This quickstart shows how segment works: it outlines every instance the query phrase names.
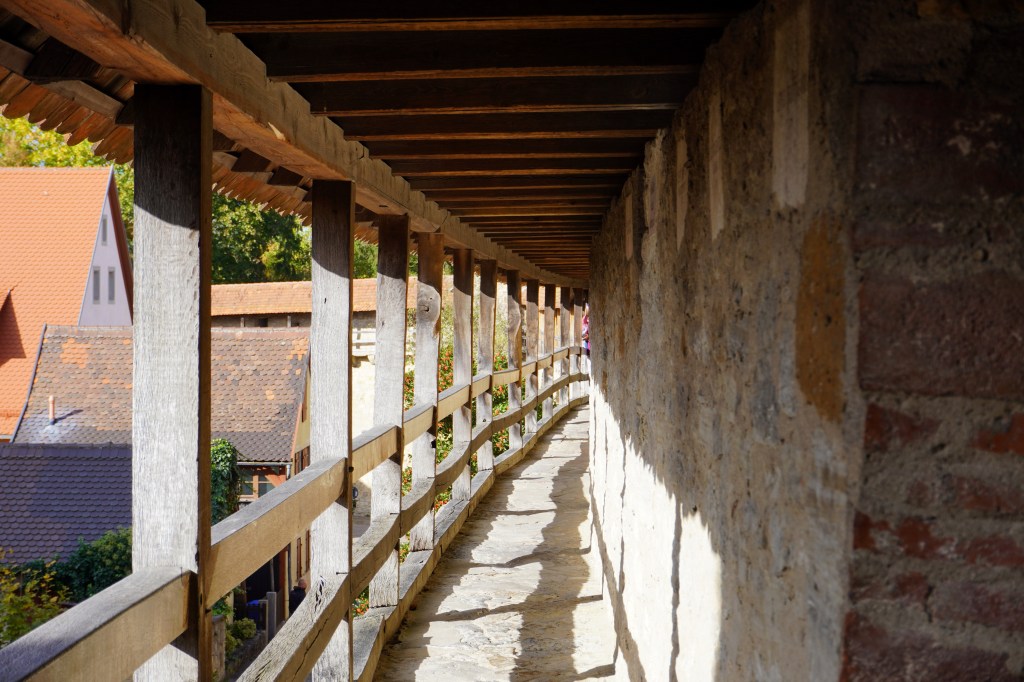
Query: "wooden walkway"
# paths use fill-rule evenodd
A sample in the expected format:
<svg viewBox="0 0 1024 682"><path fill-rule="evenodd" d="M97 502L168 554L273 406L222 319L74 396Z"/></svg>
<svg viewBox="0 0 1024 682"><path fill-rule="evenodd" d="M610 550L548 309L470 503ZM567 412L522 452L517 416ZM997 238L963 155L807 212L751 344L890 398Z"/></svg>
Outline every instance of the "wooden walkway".
<svg viewBox="0 0 1024 682"><path fill-rule="evenodd" d="M522 462L498 480L448 550L410 612L395 642L385 648L377 669L375 680L483 681L488 680L578 680L615 678L614 628L606 601L602 599L602 582L595 550L591 551L588 455L588 408L581 408L552 429Z"/></svg>

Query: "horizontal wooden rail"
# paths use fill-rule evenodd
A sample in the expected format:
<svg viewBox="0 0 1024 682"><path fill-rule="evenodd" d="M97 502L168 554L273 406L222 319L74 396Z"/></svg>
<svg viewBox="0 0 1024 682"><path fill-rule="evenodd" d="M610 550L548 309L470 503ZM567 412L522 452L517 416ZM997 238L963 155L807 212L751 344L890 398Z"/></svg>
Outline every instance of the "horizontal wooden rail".
<svg viewBox="0 0 1024 682"><path fill-rule="evenodd" d="M437 420L440 421L453 413L457 408L466 404L470 398L470 384L464 384L457 387L452 387L444 391L438 396L437 413Z"/></svg>
<svg viewBox="0 0 1024 682"><path fill-rule="evenodd" d="M492 374L483 373L476 375L473 379L471 389L471 397L474 398L484 393L491 388L492 382Z"/></svg>
<svg viewBox="0 0 1024 682"><path fill-rule="evenodd" d="M505 370L496 371L493 375L492 382L492 387L500 387L511 383L520 381L521 377L521 373L519 369L507 369Z"/></svg>
<svg viewBox="0 0 1024 682"><path fill-rule="evenodd" d="M244 580L295 538L301 536L316 518L341 494L348 462L347 458L319 462L306 469L213 527L211 534L210 573L212 577L205 596L207 609Z"/></svg>
<svg viewBox="0 0 1024 682"><path fill-rule="evenodd" d="M148 568L130 575L54 619L33 630L0 651L0 678L7 680L123 680L130 677L137 668L185 631L187 625L188 595L194 574L175 568Z"/></svg>
<svg viewBox="0 0 1024 682"><path fill-rule="evenodd" d="M357 594L369 584L371 579L380 568L398 543L401 533L400 514L394 514L374 519L369 528L353 543L351 585L353 593Z"/></svg>
<svg viewBox="0 0 1024 682"><path fill-rule="evenodd" d="M538 370L545 369L551 367L552 363L552 356L548 355L541 358L539 358L536 365Z"/></svg>
<svg viewBox="0 0 1024 682"><path fill-rule="evenodd" d="M404 413L403 442L403 449L408 446L419 436L428 431L431 426L435 423L435 405L432 403L424 403L411 408Z"/></svg>
<svg viewBox="0 0 1024 682"><path fill-rule="evenodd" d="M399 435L399 429L394 426L381 425L364 432L353 439L352 465L353 480L357 480L373 470L378 465L398 451Z"/></svg>
<svg viewBox="0 0 1024 682"><path fill-rule="evenodd" d="M521 378L525 379L535 373L537 368L537 361L526 363L522 366L521 371Z"/></svg>
<svg viewBox="0 0 1024 682"><path fill-rule="evenodd" d="M349 575L342 574L317 581L301 604L256 659L239 678L239 682L302 681L309 675L337 628L344 620L352 601Z"/></svg>

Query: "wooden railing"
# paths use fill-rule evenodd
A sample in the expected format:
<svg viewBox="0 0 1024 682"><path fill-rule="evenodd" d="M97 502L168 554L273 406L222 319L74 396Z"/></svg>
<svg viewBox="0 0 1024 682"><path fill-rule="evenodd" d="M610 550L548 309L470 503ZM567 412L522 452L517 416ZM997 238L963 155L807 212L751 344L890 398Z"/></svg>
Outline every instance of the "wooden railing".
<svg viewBox="0 0 1024 682"><path fill-rule="evenodd" d="M402 426L375 427L354 438L349 456L317 462L213 528L204 600L207 609L297 537L342 494L346 481L369 473L459 408L468 407L474 399L496 388L528 381L538 371L558 365L561 375L542 382L536 394L490 420L479 419L469 442L458 442L431 477L421 481L401 498L401 513L373 519L370 527L351 544L351 572L318 580L302 604L244 674L242 680L304 680L339 625L345 622L353 600L369 583L403 536L432 511L436 494L454 483L471 458L492 436L524 420L539 405L557 394L569 396L516 445L493 459L493 468L480 470L472 480L470 498L451 501L436 513L433 549L410 552L400 571L398 605L373 609L353 622L353 664L355 680L371 679L383 644L394 632L446 548L498 476L518 462L535 445L539 437L572 408L589 400L579 346L561 348L519 368L480 374L439 394L436 403L418 404L405 412ZM0 650L0 677L6 680L121 680L188 629L190 596L199 587L196 573L166 567L138 571Z"/></svg>

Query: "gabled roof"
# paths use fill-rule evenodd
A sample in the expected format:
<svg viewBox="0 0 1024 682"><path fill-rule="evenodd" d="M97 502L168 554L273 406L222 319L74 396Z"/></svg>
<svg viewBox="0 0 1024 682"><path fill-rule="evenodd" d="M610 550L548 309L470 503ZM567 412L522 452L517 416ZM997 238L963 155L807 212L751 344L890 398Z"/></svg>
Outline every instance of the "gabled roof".
<svg viewBox="0 0 1024 682"><path fill-rule="evenodd" d="M131 444L132 335L129 328L48 327L41 348L37 370L25 416L14 442L21 443ZM212 331L212 430L214 438L225 438L237 447L244 462L290 462L297 417L304 395L308 353L308 329L222 329ZM55 396L55 424L49 424L49 396Z"/></svg>
<svg viewBox="0 0 1024 682"><path fill-rule="evenodd" d="M102 210L112 184L110 167L86 168L0 168L0 229L4 237L0 250L0 292L7 293L6 300L0 307L0 436L10 436L14 431L25 402L43 324L78 324Z"/></svg>
<svg viewBox="0 0 1024 682"><path fill-rule="evenodd" d="M97 539L106 531L131 526L131 448L124 446L73 446L13 445L0 445L0 468L4 473L4 491L0 498L0 547L10 551L7 561L20 562L57 556L65 558L76 548L79 539L89 542Z"/></svg>
<svg viewBox="0 0 1024 682"><path fill-rule="evenodd" d="M280 314L311 314L311 282L307 281L279 282L213 285L211 295L213 316L258 316ZM376 278L353 279L353 312L376 312ZM410 277L407 295L407 308L416 308L416 277Z"/></svg>

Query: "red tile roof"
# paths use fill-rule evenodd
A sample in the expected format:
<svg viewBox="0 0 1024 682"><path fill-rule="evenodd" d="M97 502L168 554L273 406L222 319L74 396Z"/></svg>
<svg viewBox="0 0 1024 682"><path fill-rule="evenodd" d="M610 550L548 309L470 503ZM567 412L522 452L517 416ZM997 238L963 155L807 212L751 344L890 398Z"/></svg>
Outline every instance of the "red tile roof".
<svg viewBox="0 0 1024 682"><path fill-rule="evenodd" d="M98 228L112 173L109 167L88 168L0 168L0 227L4 242L0 250L0 291L9 292L0 309L0 436L12 434L25 402L43 324L78 324Z"/></svg>
<svg viewBox="0 0 1024 682"><path fill-rule="evenodd" d="M131 328L48 327L43 342L29 403L14 443L104 444L131 444L132 410L132 341ZM226 438L238 448L244 462L290 462L297 417L304 395L308 350L308 329L216 329L212 330L212 404L211 429L215 438ZM55 396L56 422L50 425L48 398Z"/></svg>
<svg viewBox="0 0 1024 682"><path fill-rule="evenodd" d="M262 316L278 314L311 314L311 281L283 282L229 284L213 285L212 290L212 316ZM376 312L376 278L353 279L353 312ZM410 277L407 298L407 308L416 308L416 277Z"/></svg>

